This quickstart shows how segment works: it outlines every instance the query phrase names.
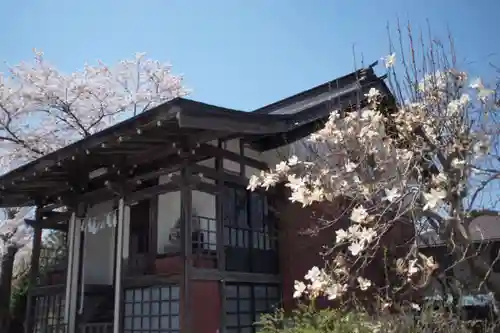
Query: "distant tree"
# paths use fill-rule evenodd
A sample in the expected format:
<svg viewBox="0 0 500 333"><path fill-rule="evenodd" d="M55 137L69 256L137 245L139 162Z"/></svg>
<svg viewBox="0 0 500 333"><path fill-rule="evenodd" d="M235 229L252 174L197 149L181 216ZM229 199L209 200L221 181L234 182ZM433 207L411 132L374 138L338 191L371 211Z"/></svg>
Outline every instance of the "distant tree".
<svg viewBox="0 0 500 333"><path fill-rule="evenodd" d="M34 61L9 67L9 75L0 75L0 172L4 173L12 169L99 131L122 120L177 97L185 96L188 92L183 85L182 77L172 74L170 65L145 58L145 54L139 53L133 59L121 61L111 67L99 61L97 65L85 65L83 70L68 74L63 73L44 60L43 53L34 50ZM24 218L33 211L29 208L13 208L5 211L5 216L0 225L0 238L2 242L2 269L0 285L0 331L4 332L9 305L12 274L25 277L26 263L30 256L31 230L24 225Z"/></svg>

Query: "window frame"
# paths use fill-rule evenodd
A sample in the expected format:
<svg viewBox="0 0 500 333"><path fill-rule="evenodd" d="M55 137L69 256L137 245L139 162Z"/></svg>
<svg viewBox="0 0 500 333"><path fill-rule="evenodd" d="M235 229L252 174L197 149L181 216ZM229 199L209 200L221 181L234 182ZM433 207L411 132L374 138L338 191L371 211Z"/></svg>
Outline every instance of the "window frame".
<svg viewBox="0 0 500 333"><path fill-rule="evenodd" d="M261 315L269 313L275 309L272 309L282 302L281 286L277 284L249 283L229 283L225 285L225 300L223 309L225 320L224 326L227 333L234 333L238 332L245 333L254 333L258 331L258 327L255 323L259 320ZM241 315L250 315L250 321L241 321ZM265 288L264 297L255 291L259 288ZM263 301L266 304L265 308L258 308L257 304ZM276 291L274 299L270 297L269 289ZM243 288L249 291L242 295L240 291ZM227 307L230 304L236 305L235 309ZM241 311L241 304L249 304L245 305L243 311ZM234 288L235 292L230 292Z"/></svg>
<svg viewBox="0 0 500 333"><path fill-rule="evenodd" d="M124 292L123 305L123 333L179 333L181 330L181 303L180 305L181 298L180 294L181 290L179 285L170 284L166 285L157 285L142 287L127 288Z"/></svg>
<svg viewBox="0 0 500 333"><path fill-rule="evenodd" d="M264 193L253 191L249 191L244 187L230 183L225 183L222 200L223 204L222 207L224 250L226 254L226 269L233 271L252 272L274 274L279 273L270 267L277 267L278 253L278 231L275 219L270 213L268 205L269 197ZM237 223L238 219L234 203L232 210L228 215L224 210L231 206L230 202L235 200L235 192L245 193L245 202L246 224ZM270 261L277 262L274 264Z"/></svg>

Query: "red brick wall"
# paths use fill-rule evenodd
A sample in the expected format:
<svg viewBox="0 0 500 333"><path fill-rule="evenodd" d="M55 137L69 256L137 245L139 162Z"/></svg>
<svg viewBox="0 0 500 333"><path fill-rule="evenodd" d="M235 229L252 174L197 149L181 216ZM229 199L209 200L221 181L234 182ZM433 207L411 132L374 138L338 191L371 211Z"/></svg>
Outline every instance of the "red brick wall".
<svg viewBox="0 0 500 333"><path fill-rule="evenodd" d="M220 313L221 309L219 291L220 286L218 281L191 281L190 288L191 297L191 302L190 306L191 310L192 332L201 333L216 333L220 326ZM155 260L155 272L158 274L182 274L183 266L183 260L181 256L175 256L160 258ZM195 264L199 267L211 268L212 264L210 260L206 260L198 258Z"/></svg>
<svg viewBox="0 0 500 333"><path fill-rule="evenodd" d="M176 256L166 256L161 258L157 258L154 263L155 267L155 273L158 274L173 274L171 275L180 274L183 272L183 258L180 254ZM193 263L194 267L201 268L207 268L212 269L216 268L217 263L215 260L193 255Z"/></svg>
<svg viewBox="0 0 500 333"><path fill-rule="evenodd" d="M293 297L295 279L301 281L312 266L324 267L324 261L320 254L324 249L325 245L330 246L334 244L336 229L348 227L349 223L348 219L339 220L334 226L321 229L315 234L305 234L305 231L318 226L320 217L326 218L331 217L327 220L334 220L333 216L337 215L343 211L343 207L332 204L325 204L304 208L298 204L284 203L279 206L280 234L280 270L282 274L283 301L285 310L290 310L294 308L296 303ZM400 223L384 237L382 244L389 244L393 249L397 246L402 255L406 254L411 245L410 241L414 235L413 227ZM384 262L380 255L366 268L363 274L376 284L381 285L385 284L384 273Z"/></svg>
<svg viewBox="0 0 500 333"><path fill-rule="evenodd" d="M219 290L220 286L218 281L192 281L191 284L192 292L191 296L192 322L192 326L193 332L200 333L216 333L220 326L220 315L221 307L219 295Z"/></svg>
<svg viewBox="0 0 500 333"><path fill-rule="evenodd" d="M280 265L280 270L282 278L283 305L286 311L295 307L295 300L293 299L294 283L295 280L303 280L303 277L312 266L322 267L323 261L319 254L323 245L327 244L332 241L331 233L327 232L322 232L315 236L301 235L307 228L314 226L314 220L312 217L312 209L308 208L303 208L297 204L292 204L288 205L284 205L280 208L279 243Z"/></svg>

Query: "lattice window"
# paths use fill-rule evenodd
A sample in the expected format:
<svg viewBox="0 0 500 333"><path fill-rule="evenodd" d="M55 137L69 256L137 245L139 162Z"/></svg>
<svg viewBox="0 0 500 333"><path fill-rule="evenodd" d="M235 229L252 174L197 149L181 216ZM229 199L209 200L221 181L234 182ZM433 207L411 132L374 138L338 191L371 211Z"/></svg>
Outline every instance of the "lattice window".
<svg viewBox="0 0 500 333"><path fill-rule="evenodd" d="M66 326L64 320L64 295L41 295L39 296L35 296L34 328L34 333L45 333L47 332L62 333L66 332Z"/></svg>
<svg viewBox="0 0 500 333"><path fill-rule="evenodd" d="M226 270L265 273L273 274L277 272L278 263L277 260L277 250L278 246L277 237L277 232L274 221L268 214L267 200L266 196L258 192L250 192L243 188L228 186L224 188L223 205L224 239L226 258Z"/></svg>
<svg viewBox="0 0 500 333"><path fill-rule="evenodd" d="M124 333L180 332L180 290L179 286L154 286L150 287L129 289L125 291L124 306Z"/></svg>
<svg viewBox="0 0 500 333"><path fill-rule="evenodd" d="M193 216L192 219L193 232L192 233L192 243L193 249L197 252L196 250L211 250L215 251L217 247L217 219L200 216Z"/></svg>
<svg viewBox="0 0 500 333"><path fill-rule="evenodd" d="M279 286L275 285L255 284L228 284L225 288L226 299L225 304L226 333L254 333L258 331L258 326L256 323L260 320L260 316L266 313L273 311L275 307L280 305Z"/></svg>

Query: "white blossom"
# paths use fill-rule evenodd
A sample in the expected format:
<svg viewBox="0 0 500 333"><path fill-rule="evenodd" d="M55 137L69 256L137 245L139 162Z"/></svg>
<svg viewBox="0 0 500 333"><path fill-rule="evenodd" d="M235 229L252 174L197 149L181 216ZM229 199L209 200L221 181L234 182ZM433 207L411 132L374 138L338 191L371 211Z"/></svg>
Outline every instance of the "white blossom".
<svg viewBox="0 0 500 333"><path fill-rule="evenodd" d="M365 208L363 206L359 205L360 206L355 207L352 211L350 218L353 222L358 223L363 223L368 219L369 215Z"/></svg>
<svg viewBox="0 0 500 333"><path fill-rule="evenodd" d="M380 91L375 88L370 88L369 92L366 94L364 95L367 97L369 102L374 102L381 96Z"/></svg>
<svg viewBox="0 0 500 333"><path fill-rule="evenodd" d="M383 59L385 63L386 68L390 68L394 66L396 61L396 57L395 53L391 53L393 54L388 55L385 57Z"/></svg>
<svg viewBox="0 0 500 333"><path fill-rule="evenodd" d="M443 199L446 198L447 194L446 190L436 189L432 188L429 193L423 193L423 195L426 201L426 205L424 206L424 210L430 209L434 209L439 206Z"/></svg>
<svg viewBox="0 0 500 333"><path fill-rule="evenodd" d="M364 249L364 243L360 241L353 241L348 247L349 250L352 256L358 256Z"/></svg>
<svg viewBox="0 0 500 333"><path fill-rule="evenodd" d="M299 281L295 281L294 283L294 287L295 291L294 290L293 298L299 298L303 295L307 288L307 287L303 282Z"/></svg>
<svg viewBox="0 0 500 333"><path fill-rule="evenodd" d="M362 291L366 291L372 285L371 281L365 278L361 277L357 277L357 279L359 286Z"/></svg>
<svg viewBox="0 0 500 333"><path fill-rule="evenodd" d="M400 192L398 188L395 187L391 189L385 189L384 191L386 195L384 198L384 200L386 200L392 203L393 202L401 196Z"/></svg>

